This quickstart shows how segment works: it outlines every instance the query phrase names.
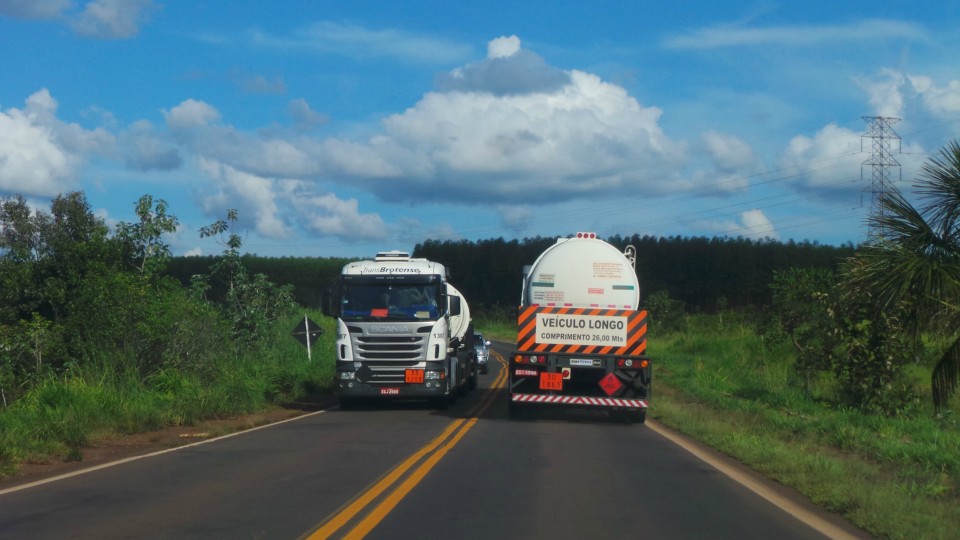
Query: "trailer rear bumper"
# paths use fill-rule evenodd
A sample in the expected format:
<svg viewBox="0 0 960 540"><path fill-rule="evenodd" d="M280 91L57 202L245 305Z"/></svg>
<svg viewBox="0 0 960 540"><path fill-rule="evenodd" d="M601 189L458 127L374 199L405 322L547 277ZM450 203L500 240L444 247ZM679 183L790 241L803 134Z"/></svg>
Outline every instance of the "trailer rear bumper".
<svg viewBox="0 0 960 540"><path fill-rule="evenodd" d="M517 393L511 395L511 403L520 404L563 405L573 406L596 407L611 409L648 409L648 400L605 397L576 396L541 394L523 394Z"/></svg>

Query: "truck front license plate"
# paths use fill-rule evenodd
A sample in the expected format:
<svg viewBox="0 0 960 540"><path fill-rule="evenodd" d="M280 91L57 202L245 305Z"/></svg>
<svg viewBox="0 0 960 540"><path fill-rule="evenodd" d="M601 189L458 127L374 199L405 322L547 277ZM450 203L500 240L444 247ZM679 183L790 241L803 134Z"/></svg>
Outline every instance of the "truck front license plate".
<svg viewBox="0 0 960 540"><path fill-rule="evenodd" d="M380 394L383 395L399 395L399 388L381 388L380 390Z"/></svg>
<svg viewBox="0 0 960 540"><path fill-rule="evenodd" d="M563 374L558 372L556 373L540 372L540 382L539 386L541 390L561 391L563 384Z"/></svg>
<svg viewBox="0 0 960 540"><path fill-rule="evenodd" d="M424 370L412 369L405 369L405 383L412 384L419 384L424 382Z"/></svg>

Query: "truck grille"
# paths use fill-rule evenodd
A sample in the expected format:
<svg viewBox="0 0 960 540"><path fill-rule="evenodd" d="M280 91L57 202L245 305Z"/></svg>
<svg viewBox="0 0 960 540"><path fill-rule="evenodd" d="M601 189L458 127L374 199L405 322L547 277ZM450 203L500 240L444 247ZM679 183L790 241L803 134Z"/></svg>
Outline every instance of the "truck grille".
<svg viewBox="0 0 960 540"><path fill-rule="evenodd" d="M356 326L349 326L356 360L363 362L364 366L370 370L368 382L372 384L393 384L404 383L404 369L416 366L426 358L427 338L433 326L418 326L414 332L395 335L370 335L365 333L363 328Z"/></svg>
<svg viewBox="0 0 960 540"><path fill-rule="evenodd" d="M386 337L356 336L356 351L361 360L372 360L417 361L424 357L424 338L419 336Z"/></svg>

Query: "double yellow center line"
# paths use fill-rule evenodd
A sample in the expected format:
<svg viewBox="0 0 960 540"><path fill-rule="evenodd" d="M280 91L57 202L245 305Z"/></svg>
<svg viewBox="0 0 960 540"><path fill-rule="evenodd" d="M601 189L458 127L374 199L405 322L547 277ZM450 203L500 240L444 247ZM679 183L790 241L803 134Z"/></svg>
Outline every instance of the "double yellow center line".
<svg viewBox="0 0 960 540"><path fill-rule="evenodd" d="M328 539L355 519L358 515L364 514L361 520L342 535L343 539L359 539L364 537L386 517L396 506L462 438L476 423L492 403L498 390L504 386L507 378L506 362L500 354L490 351L503 366L491 387L486 391L480 402L468 411L466 417L452 421L439 436L413 454L389 472L376 483L359 495L349 504L324 521L317 529L302 538L309 540Z"/></svg>

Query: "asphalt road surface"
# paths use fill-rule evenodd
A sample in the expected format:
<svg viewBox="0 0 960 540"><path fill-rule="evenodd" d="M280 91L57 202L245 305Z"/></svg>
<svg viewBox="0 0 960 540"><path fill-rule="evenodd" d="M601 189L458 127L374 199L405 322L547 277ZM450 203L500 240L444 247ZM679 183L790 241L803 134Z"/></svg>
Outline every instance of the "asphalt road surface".
<svg viewBox="0 0 960 540"><path fill-rule="evenodd" d="M421 403L395 403L344 411L334 408L269 426L44 483L0 491L0 539L241 538L503 539L630 538L680 539L773 538L778 540L867 537L834 516L817 510L792 493L756 477L712 452L691 446L652 421L631 425L613 421L603 412L547 409L518 420L508 419L504 364L507 346L494 343L490 373L481 377L480 388L442 412Z"/></svg>

